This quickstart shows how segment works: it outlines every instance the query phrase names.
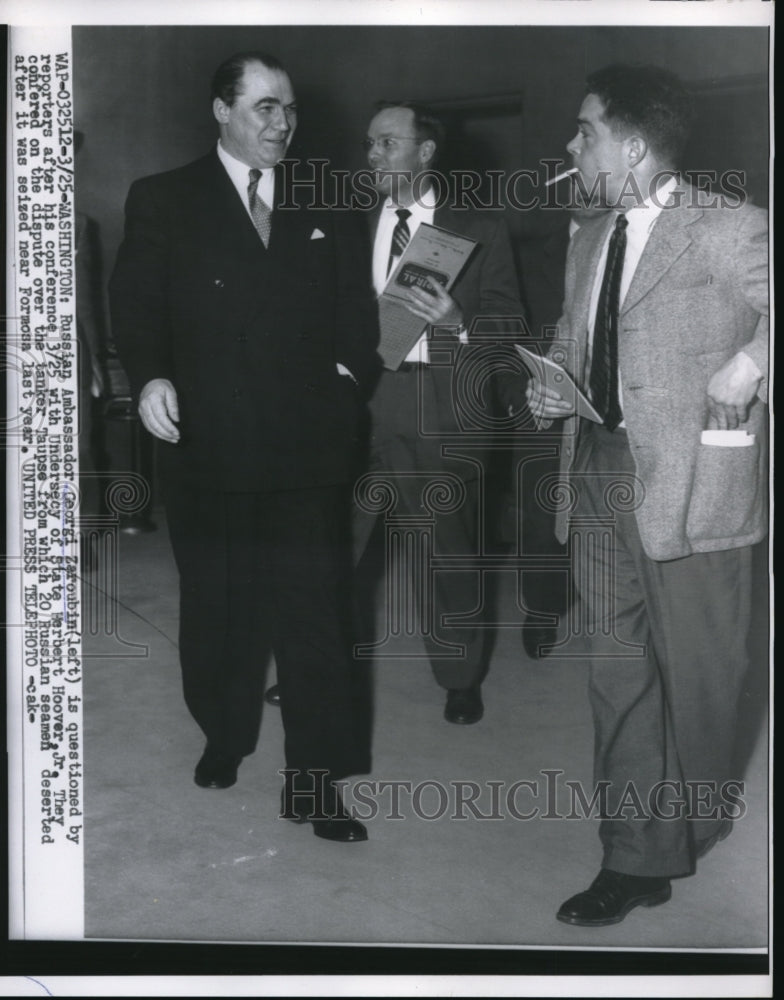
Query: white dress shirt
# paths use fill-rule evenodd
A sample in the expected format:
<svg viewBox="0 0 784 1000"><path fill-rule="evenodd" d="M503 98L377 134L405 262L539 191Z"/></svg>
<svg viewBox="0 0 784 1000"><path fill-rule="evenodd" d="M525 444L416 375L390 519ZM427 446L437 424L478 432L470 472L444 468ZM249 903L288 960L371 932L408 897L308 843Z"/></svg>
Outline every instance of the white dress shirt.
<svg viewBox="0 0 784 1000"><path fill-rule="evenodd" d="M227 152L218 140L217 149L218 156L241 199L248 215L252 219L248 195L248 189L250 182L250 167ZM274 168L262 169L257 188L257 194L271 210L274 206L275 186Z"/></svg>
<svg viewBox="0 0 784 1000"><path fill-rule="evenodd" d="M671 177L657 189L655 201L648 199L641 204L633 207L624 213L627 220L625 249L619 297L619 310L622 305L629 288L650 235L676 183L676 177ZM608 232L595 275L588 316L588 340L585 379L585 385L590 386L590 374L593 346L594 325L605 268L610 240L615 227L613 225ZM618 381L618 396L622 413L623 411L623 391L619 372ZM625 428L625 420L618 425Z"/></svg>
<svg viewBox="0 0 784 1000"><path fill-rule="evenodd" d="M399 207L388 198L381 209L373 249L373 282L376 293L381 296L387 282L387 272L392 241L392 233L398 221L397 211ZM436 199L434 189L428 188L419 199L407 207L411 214L406 221L411 238L422 223L433 224ZM422 335L406 356L405 362L429 362L427 336L427 327L425 326Z"/></svg>

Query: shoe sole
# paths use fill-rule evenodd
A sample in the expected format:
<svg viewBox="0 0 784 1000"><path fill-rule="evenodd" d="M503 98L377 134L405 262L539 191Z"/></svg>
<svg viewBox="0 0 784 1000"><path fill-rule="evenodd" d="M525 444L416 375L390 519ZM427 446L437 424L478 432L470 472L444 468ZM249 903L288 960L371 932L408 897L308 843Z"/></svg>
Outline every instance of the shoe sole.
<svg viewBox="0 0 784 1000"><path fill-rule="evenodd" d="M444 712L444 719L451 724L460 725L470 725L478 723L484 717L484 710L480 714L475 717L457 716L451 716Z"/></svg>
<svg viewBox="0 0 784 1000"><path fill-rule="evenodd" d="M200 780L196 777L194 777L194 782L198 787L206 789L222 790L223 789L229 788L236 784L237 779L236 778L232 781L228 783L220 783Z"/></svg>
<svg viewBox="0 0 784 1000"><path fill-rule="evenodd" d="M592 927L605 926L619 923L637 906L654 907L665 903L671 899L671 885L667 887L649 896L630 901L617 916L603 919L592 920L570 917L559 913L555 915L559 921L575 926L587 926Z"/></svg>
<svg viewBox="0 0 784 1000"><path fill-rule="evenodd" d="M281 816L285 819L298 825L303 825L309 822L312 823L314 835L318 837L332 842L347 843L364 842L368 840L367 832L359 836L352 836L345 838L331 836L324 832L323 828L320 828L317 822L313 822L305 817L299 816Z"/></svg>

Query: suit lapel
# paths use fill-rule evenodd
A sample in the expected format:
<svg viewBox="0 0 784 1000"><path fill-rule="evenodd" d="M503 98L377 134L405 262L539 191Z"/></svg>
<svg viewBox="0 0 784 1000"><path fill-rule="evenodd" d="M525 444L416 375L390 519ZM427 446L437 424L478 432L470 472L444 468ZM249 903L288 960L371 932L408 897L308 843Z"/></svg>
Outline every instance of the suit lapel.
<svg viewBox="0 0 784 1000"><path fill-rule="evenodd" d="M693 194L688 189L676 188L667 204L657 219L641 257L620 311L622 315L638 303L664 276L692 242L688 227L702 216L702 209L681 207ZM679 200L673 201L676 194Z"/></svg>
<svg viewBox="0 0 784 1000"><path fill-rule="evenodd" d="M194 212L198 212L203 220L206 231L215 246L221 248L221 254L226 253L229 259L238 257L256 259L263 258L264 248L252 222L233 184L215 152L204 159L204 172L192 195Z"/></svg>
<svg viewBox="0 0 784 1000"><path fill-rule="evenodd" d="M615 226L615 215L609 212L609 217L601 225L591 226L590 231L582 239L579 230L572 241L572 251L575 255L576 282L573 305L574 329L578 339L579 371L575 373L581 382L583 378L589 325L589 313L593 287L604 246L610 230Z"/></svg>
<svg viewBox="0 0 784 1000"><path fill-rule="evenodd" d="M282 260L297 260L305 243L309 239L314 228L313 220L314 215L306 210L306 191L302 195L300 201L297 201L298 189L294 188L288 195L289 203L293 197L296 202L296 207L283 209L279 206L284 200L284 172L279 164L275 168L275 204L271 220L271 229L268 250L269 254ZM261 242L257 234L256 238Z"/></svg>
<svg viewBox="0 0 784 1000"><path fill-rule="evenodd" d="M381 205L368 214L368 229L371 249L375 247L375 240L383 206L383 201Z"/></svg>

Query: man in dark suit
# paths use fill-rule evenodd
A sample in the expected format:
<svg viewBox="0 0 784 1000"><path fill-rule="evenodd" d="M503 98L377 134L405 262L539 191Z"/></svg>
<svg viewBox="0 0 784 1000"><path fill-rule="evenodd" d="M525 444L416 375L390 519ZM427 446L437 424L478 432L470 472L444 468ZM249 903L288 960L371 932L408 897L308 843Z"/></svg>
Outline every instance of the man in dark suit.
<svg viewBox="0 0 784 1000"><path fill-rule="evenodd" d="M373 281L379 295L401 252L422 222L475 239L477 247L449 293L433 282L430 290L409 289L408 309L422 321L422 334L398 370L384 370L371 401L370 471L376 481L386 478L395 496L394 516L420 517L432 531L432 556L472 557L480 553L480 498L493 426L471 411L499 357L481 338L477 326L517 329L523 313L508 232L498 213L454 209L421 175L433 167L444 140L443 126L429 110L411 103L384 104L370 123L365 141L368 162L385 202L371 218ZM425 645L436 680L447 692L445 718L455 724L473 724L482 717L481 681L484 670L484 630L476 622L459 626L444 623L444 616L481 612L477 571L440 569L427 581L420 562L419 583ZM355 507L355 558L359 563L378 520L366 503ZM441 496L428 491L428 484L440 484Z"/></svg>
<svg viewBox="0 0 784 1000"><path fill-rule="evenodd" d="M276 164L285 155L296 126L296 106L290 79L276 59L255 51L232 56L214 74L212 107L221 136L216 150L182 168L135 182L127 198L125 235L110 285L114 333L147 429L159 439L159 463L170 534L181 580L180 652L186 703L208 740L194 777L200 787L225 788L234 784L241 759L255 749L260 720L265 649L273 646L282 693L287 773L283 811L286 818L312 822L315 833L329 840L365 840L365 828L346 814L333 782L359 769L350 685L350 652L344 607L347 585L343 565L348 507L344 494L356 435L357 391L375 375L375 306L361 253L343 219L330 212L279 207L286 194Z"/></svg>
<svg viewBox="0 0 784 1000"><path fill-rule="evenodd" d="M545 422L566 415L561 471L568 500L559 514L559 537L565 542L567 513L572 514L576 578L590 627L590 694L595 726L594 777L604 791L601 813L602 867L590 888L568 899L557 913L562 922L593 927L619 922L633 907L659 905L671 898L670 878L692 873L699 858L730 833L732 819L740 815L742 787L731 756L746 667L751 597L751 549L766 533L766 414L768 350L768 264L766 212L745 203L690 188L677 174L677 162L689 131L689 98L679 80L658 67L613 66L589 77L575 136L567 146L583 184L611 209L607 221L584 227L575 235L568 254L564 311L551 355L562 357L602 418L602 424L576 418L573 403L535 379L528 387L530 406Z"/></svg>

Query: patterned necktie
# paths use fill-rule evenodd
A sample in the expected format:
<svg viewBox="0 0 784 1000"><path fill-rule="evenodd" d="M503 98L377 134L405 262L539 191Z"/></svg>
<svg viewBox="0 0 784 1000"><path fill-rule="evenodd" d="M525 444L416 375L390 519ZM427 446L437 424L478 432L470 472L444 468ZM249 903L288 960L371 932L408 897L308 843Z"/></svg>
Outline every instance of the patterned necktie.
<svg viewBox="0 0 784 1000"><path fill-rule="evenodd" d="M387 270L388 276L393 266L394 259L400 257L404 251L410 239L410 232L406 221L412 213L407 209L402 208L395 211L398 217L398 221L394 228L392 235L391 248Z"/></svg>
<svg viewBox="0 0 784 1000"><path fill-rule="evenodd" d="M626 228L629 222L622 213L617 218L614 231L609 242L606 264L599 296L594 327L593 348L589 383L593 405L603 418L604 425L612 432L623 420L619 401L618 386L618 321L620 288L626 244Z"/></svg>
<svg viewBox="0 0 784 1000"><path fill-rule="evenodd" d="M251 215L255 228L265 247L268 247L271 230L271 209L257 193L258 182L261 176L261 171L255 167L249 170L250 182L248 186L248 196Z"/></svg>

